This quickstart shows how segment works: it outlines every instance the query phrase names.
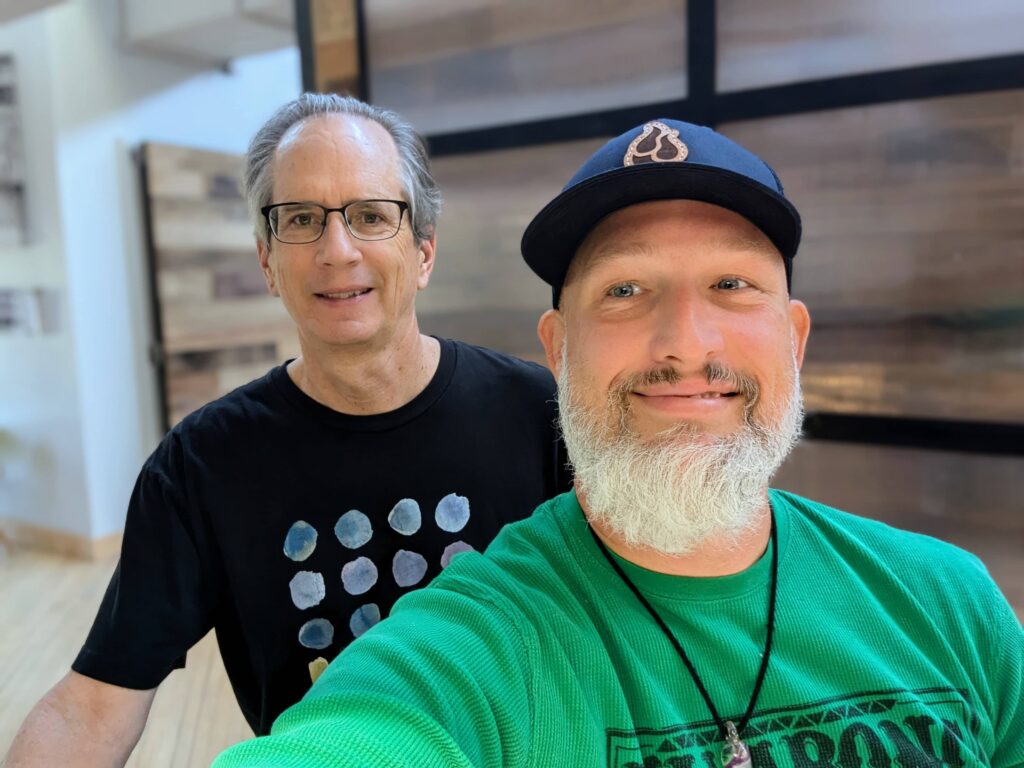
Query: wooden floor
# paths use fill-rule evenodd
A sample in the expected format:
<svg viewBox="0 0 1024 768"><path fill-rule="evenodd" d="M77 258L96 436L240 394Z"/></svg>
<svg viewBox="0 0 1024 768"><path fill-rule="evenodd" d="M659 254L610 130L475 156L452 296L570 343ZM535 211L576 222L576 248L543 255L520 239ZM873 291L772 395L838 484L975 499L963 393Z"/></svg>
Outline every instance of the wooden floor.
<svg viewBox="0 0 1024 768"><path fill-rule="evenodd" d="M65 674L86 635L117 559L91 563L32 552L16 551L0 559L0 751L0 756L6 752L21 722L36 700ZM227 746L253 736L237 706L218 653L212 632L189 653L187 669L176 671L159 687L145 732L128 765L137 768L168 768L206 766Z"/></svg>
<svg viewBox="0 0 1024 768"><path fill-rule="evenodd" d="M0 754L5 753L21 721L38 698L65 674L86 635L116 560L91 563L21 550L4 556L0 548L0 689ZM187 669L174 672L158 690L147 728L128 765L137 768L189 767L206 765L227 746L253 735L239 712L221 662L212 632L189 654ZM1014 604L1018 615L1024 617L1024 571L1017 557L1009 558L998 537L986 536L966 543L989 564L994 576Z"/></svg>

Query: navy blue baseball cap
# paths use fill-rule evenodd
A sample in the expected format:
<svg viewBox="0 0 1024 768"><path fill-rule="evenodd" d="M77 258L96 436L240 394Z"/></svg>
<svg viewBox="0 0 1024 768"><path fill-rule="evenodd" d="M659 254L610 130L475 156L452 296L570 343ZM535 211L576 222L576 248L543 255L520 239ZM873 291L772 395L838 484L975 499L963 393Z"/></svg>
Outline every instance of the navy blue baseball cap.
<svg viewBox="0 0 1024 768"><path fill-rule="evenodd" d="M553 287L553 306L558 307L562 286L571 261L582 241L601 219L618 210L642 202L666 199L687 199L713 204L733 211L756 225L782 253L788 284L791 288L792 263L801 238L801 221L796 208L786 199L781 182L773 169L753 153L709 128L666 118L640 125L609 141L586 161L559 194L536 215L522 236L521 255L536 274Z"/></svg>

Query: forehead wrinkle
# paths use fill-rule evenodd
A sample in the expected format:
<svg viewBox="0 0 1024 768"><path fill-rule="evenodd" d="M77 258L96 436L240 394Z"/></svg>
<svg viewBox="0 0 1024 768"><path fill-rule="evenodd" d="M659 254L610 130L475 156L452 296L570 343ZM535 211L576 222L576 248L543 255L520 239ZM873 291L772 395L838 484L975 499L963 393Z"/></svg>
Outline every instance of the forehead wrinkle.
<svg viewBox="0 0 1024 768"><path fill-rule="evenodd" d="M623 257L649 257L654 253L654 249L647 243L639 241L622 243L606 242L597 246L585 253L578 252L570 266L569 274L574 277L580 277L586 271L592 270L607 262Z"/></svg>
<svg viewBox="0 0 1024 768"><path fill-rule="evenodd" d="M711 248L720 250L745 252L763 256L774 262L782 259L781 253L767 237L758 231L758 236L753 236L732 232L717 236L708 243Z"/></svg>

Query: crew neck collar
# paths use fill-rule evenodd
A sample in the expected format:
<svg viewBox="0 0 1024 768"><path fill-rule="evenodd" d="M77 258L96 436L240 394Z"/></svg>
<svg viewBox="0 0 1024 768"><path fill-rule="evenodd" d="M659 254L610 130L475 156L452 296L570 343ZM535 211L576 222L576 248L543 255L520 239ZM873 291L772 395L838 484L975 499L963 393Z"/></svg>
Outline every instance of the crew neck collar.
<svg viewBox="0 0 1024 768"><path fill-rule="evenodd" d="M692 601L703 601L741 597L754 590L762 590L770 578L771 546L770 542L761 556L747 569L731 575L710 577L678 576L655 572L639 566L609 550L631 580L645 595L665 600ZM589 526L574 490L557 498L555 513L578 561L585 571L591 573L604 572L611 578L618 579L588 530ZM776 522L780 567L789 537L789 510L785 503L773 491L769 491L769 502Z"/></svg>
<svg viewBox="0 0 1024 768"><path fill-rule="evenodd" d="M291 406L304 414L322 423L349 430L371 432L392 429L405 424L421 415L440 399L449 386L458 362L458 346L449 339L435 337L440 345L440 355L437 369L426 387L409 402L391 411L379 414L365 415L349 414L337 411L309 396L298 387L287 372L289 360L272 370L269 375L272 385Z"/></svg>

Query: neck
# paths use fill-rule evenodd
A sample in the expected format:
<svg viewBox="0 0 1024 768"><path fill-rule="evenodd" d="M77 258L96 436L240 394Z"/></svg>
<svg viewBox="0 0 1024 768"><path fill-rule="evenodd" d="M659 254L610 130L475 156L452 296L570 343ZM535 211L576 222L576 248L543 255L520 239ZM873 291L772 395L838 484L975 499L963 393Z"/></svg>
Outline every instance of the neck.
<svg viewBox="0 0 1024 768"><path fill-rule="evenodd" d="M291 379L305 394L336 411L356 415L372 415L394 410L411 401L427 387L437 369L440 357L440 345L435 339L420 334L417 324L413 323L412 328L400 337L393 337L386 346L347 346L340 350L336 347L321 349L300 339L302 355L289 364L288 371Z"/></svg>
<svg viewBox="0 0 1024 768"><path fill-rule="evenodd" d="M716 539L703 542L694 551L680 555L667 555L644 547L627 544L620 535L611 530L602 522L593 518L588 509L584 493L577 487L577 497L592 528L608 549L627 561L648 570L669 575L695 577L708 577L723 576L738 573L752 566L766 551L770 537L771 523L771 511L766 497L763 507L758 513L753 525L736 538L725 542Z"/></svg>

